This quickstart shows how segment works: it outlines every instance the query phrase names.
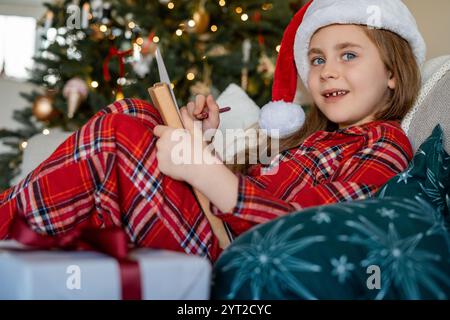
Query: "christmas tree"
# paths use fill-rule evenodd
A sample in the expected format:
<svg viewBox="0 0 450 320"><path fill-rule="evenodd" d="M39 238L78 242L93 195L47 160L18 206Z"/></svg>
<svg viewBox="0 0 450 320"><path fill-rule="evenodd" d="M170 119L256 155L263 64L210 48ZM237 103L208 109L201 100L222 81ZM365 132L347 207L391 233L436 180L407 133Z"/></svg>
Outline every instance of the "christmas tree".
<svg viewBox="0 0 450 320"><path fill-rule="evenodd" d="M212 94L216 96L231 83L238 83L259 106L270 100L273 75L277 53L284 29L302 1L232 0L96 0L86 1L60 0L44 4L48 10L39 22L38 32L41 36L41 45L34 60L35 64L30 73L30 81L43 90L21 94L28 102L28 106L14 111L14 119L22 125L17 131L0 129L0 141L10 147L11 151L0 155L0 191L10 186L11 179L19 173L23 150L29 137L39 133L49 133L48 129L57 127L70 131L76 130L96 112L110 103L123 97L136 97L149 100L147 88L160 81L154 57L156 46L161 50L180 106L184 105L197 94Z"/></svg>

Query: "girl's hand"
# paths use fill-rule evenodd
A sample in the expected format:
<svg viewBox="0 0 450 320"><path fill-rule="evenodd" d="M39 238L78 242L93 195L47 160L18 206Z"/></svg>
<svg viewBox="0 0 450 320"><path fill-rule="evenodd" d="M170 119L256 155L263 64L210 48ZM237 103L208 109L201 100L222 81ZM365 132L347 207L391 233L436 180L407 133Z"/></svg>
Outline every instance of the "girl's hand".
<svg viewBox="0 0 450 320"><path fill-rule="evenodd" d="M159 137L156 143L157 150L156 155L158 163L158 167L162 173L178 180L190 182L192 178L196 176L195 170L200 170L204 162L205 156L209 156L205 150L207 143L203 140L203 136L200 122L196 120L188 113L187 109L183 107L180 110L185 129L177 129L163 125L158 125L154 127L153 132L155 136Z"/></svg>
<svg viewBox="0 0 450 320"><path fill-rule="evenodd" d="M196 119L202 121L202 132L205 133L209 129L218 129L220 122L219 111L219 107L211 94L206 97L203 95L197 95L194 102L189 102L186 106L181 108L182 109L186 108L188 112L191 117ZM208 114L208 116L206 119L201 115Z"/></svg>

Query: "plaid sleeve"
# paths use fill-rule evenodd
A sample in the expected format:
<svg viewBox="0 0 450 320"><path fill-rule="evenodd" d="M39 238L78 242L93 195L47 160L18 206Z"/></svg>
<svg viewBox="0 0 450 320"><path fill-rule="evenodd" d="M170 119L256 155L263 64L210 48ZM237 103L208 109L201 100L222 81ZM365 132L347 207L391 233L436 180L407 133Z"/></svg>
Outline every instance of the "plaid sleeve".
<svg viewBox="0 0 450 320"><path fill-rule="evenodd" d="M333 181L321 184L315 187L303 189L295 196L295 200L304 208L312 206L354 200L362 199L373 196L378 190L383 185L390 179L399 173L406 169L412 157L412 150L408 138L402 133L400 133L395 130L391 130L382 135L375 141L356 153L347 160L342 163L336 173Z"/></svg>
<svg viewBox="0 0 450 320"><path fill-rule="evenodd" d="M412 156L412 150L409 142L403 133L399 138L393 134L384 134L372 143L368 143L366 147L355 153L342 163L330 181L323 182L315 186L308 186L301 189L295 194L290 194L287 200L280 199L272 195L252 182L250 178L239 174L239 184L237 204L230 212L222 212L211 204L212 212L242 232L254 225L266 222L280 216L303 208L345 201L363 199L371 196L385 183L391 178L406 168Z"/></svg>

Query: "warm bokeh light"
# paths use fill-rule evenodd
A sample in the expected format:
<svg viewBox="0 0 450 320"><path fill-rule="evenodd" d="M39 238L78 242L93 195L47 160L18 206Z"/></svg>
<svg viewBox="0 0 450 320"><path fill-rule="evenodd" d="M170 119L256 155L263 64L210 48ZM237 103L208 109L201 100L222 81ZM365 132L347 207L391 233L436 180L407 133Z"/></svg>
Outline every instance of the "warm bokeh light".
<svg viewBox="0 0 450 320"><path fill-rule="evenodd" d="M190 72L189 72L186 77L187 77L187 79L191 81L195 79L195 77L194 73Z"/></svg>

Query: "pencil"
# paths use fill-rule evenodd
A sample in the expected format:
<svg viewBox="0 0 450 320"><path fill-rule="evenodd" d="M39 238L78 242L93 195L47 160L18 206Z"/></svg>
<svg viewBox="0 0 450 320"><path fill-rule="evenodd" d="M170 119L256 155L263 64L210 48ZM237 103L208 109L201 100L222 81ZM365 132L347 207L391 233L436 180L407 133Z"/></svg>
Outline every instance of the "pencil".
<svg viewBox="0 0 450 320"><path fill-rule="evenodd" d="M198 119L204 119L208 118L208 112L205 112L201 113L198 117ZM224 107L219 109L219 113L221 113L226 112L231 110L231 107L227 106L228 107Z"/></svg>

